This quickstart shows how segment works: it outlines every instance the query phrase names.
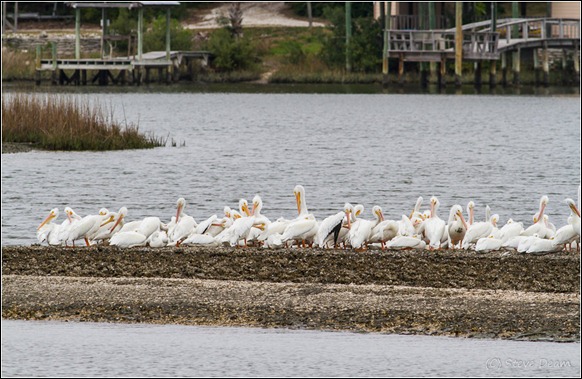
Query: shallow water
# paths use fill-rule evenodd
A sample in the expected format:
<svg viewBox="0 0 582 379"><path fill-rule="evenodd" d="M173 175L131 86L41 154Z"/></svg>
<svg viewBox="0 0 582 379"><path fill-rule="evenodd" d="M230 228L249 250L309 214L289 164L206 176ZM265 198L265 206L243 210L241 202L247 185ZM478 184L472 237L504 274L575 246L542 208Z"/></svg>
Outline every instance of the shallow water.
<svg viewBox="0 0 582 379"><path fill-rule="evenodd" d="M250 201L257 192L264 201L263 214L272 219L294 217L296 212L293 188L297 183L305 186L308 209L321 219L342 209L345 202L362 203L367 208L363 216L370 219L372 206L380 204L388 218L399 219L402 214L409 214L418 196L423 196L425 209L432 194L440 199L439 217L447 220L450 206L475 201L477 221L483 220L487 203L499 215L501 225L511 218L530 226L542 195L548 195L550 200L546 213L557 227L564 225L569 214L564 198L576 198L580 179L580 96L541 96L388 94L167 92L128 92L116 91L72 94L112 107L115 117L138 123L141 131L168 137L178 145L148 150L105 152L34 152L2 155L2 245L31 244L36 242L35 229L52 208L57 206L62 214L56 222L62 222L64 206L70 206L80 215L95 214L102 206L116 211L123 205L129 209L128 220L157 215L167 223L175 212L176 200L181 196L187 200L186 212L200 221L214 214L221 214L225 204L235 208L242 196Z"/></svg>
<svg viewBox="0 0 582 379"><path fill-rule="evenodd" d="M128 325L120 324L22 321L2 320L2 376L12 377L31 376L70 376L74 377L131 376L160 377L181 376L290 376L294 377L337 376L343 377L352 376L378 377L385 376L501 376L532 377L580 376L580 344L489 340L418 336L410 336L274 329L207 327L168 325Z"/></svg>

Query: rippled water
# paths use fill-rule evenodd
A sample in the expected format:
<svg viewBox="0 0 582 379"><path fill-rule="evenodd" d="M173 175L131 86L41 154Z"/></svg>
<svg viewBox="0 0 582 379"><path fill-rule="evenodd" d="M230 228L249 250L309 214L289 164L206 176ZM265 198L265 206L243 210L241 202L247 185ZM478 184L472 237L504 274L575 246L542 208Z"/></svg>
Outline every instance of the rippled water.
<svg viewBox="0 0 582 379"><path fill-rule="evenodd" d="M296 331L281 329L225 328L166 325L139 325L13 321L2 320L2 376L70 376L74 377L99 376L165 377L176 376L290 376L294 377L335 376L364 376L368 377L397 376L484 376L559 377L580 375L580 343L563 344L539 342L525 342L434 337L311 331Z"/></svg>
<svg viewBox="0 0 582 379"><path fill-rule="evenodd" d="M381 205L388 217L395 219L410 212L418 196L424 196L426 206L431 195L436 195L441 202L440 217L446 219L451 205L475 200L477 219L484 219L486 203L503 223L510 217L529 225L543 194L550 196L547 214L557 227L565 224L569 211L563 200L568 197L576 199L580 176L580 96L408 95L390 94L196 93L115 93L75 94L113 107L117 118L139 123L141 131L169 137L178 145L150 150L107 152L36 152L2 155L2 245L35 244L35 229L52 207L59 207L62 213L65 206L70 206L81 215L96 213L102 206L114 211L125 205L129 210L128 219L156 216L167 222L174 213L176 200L182 196L189 202L185 211L199 221L213 214L221 214L225 204L236 208L240 197L250 199L259 192L264 200L263 213L272 219L295 216L296 210L292 190L297 183L305 186L308 209L321 219L341 209L346 201L366 205L365 217L371 218L372 205Z"/></svg>

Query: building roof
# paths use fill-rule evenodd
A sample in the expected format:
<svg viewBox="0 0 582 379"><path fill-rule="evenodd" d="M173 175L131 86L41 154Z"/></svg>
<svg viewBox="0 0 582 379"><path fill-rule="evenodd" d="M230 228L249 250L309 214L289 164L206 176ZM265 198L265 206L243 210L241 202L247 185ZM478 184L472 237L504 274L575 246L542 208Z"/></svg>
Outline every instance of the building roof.
<svg viewBox="0 0 582 379"><path fill-rule="evenodd" d="M116 2L104 1L102 2L65 2L65 4L73 8L128 8L128 9L145 7L154 6L160 6L164 7L169 6L175 6L180 5L180 2L174 1L128 1Z"/></svg>

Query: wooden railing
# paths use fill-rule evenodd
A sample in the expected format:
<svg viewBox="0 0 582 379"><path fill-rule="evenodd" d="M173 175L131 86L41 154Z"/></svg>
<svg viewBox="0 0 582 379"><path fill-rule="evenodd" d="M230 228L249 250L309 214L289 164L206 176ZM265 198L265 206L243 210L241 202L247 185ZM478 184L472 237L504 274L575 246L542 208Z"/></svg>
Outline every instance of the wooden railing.
<svg viewBox="0 0 582 379"><path fill-rule="evenodd" d="M509 44L512 39L519 39L528 40L534 38L539 38L543 39L550 38L572 38L570 39L580 38L580 20L576 19L559 19L538 18L534 19L510 19L500 20L497 24L497 31ZM491 32L491 22L485 22L481 27L479 31L486 32Z"/></svg>
<svg viewBox="0 0 582 379"><path fill-rule="evenodd" d="M448 53L454 53L455 41L455 32L441 30L423 31L415 31L387 30L388 53L404 53L435 54ZM463 54L466 59L498 59L498 54L497 49L499 33L485 32L465 32L463 35Z"/></svg>

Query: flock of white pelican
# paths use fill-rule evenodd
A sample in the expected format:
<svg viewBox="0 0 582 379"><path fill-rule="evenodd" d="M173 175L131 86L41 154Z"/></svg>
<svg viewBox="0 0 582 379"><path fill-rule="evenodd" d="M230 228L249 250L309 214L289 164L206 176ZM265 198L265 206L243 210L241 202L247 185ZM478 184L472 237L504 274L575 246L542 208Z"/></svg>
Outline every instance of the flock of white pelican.
<svg viewBox="0 0 582 379"><path fill-rule="evenodd" d="M251 209L246 199L239 200L239 212L225 205L223 218L214 215L199 223L184 212L186 205L184 198L178 199L176 213L167 224L155 217L126 222L128 211L124 206L117 212L111 212L104 208L97 214L81 217L69 207L65 208L66 219L61 224L53 223L59 214L58 208L53 208L37 230L38 242L54 246L75 246L75 241L84 241L86 245L107 244L125 248L139 246L161 247L166 246L192 245L245 247L249 245L270 248L286 246L330 248L352 248L359 251L369 249L460 249L487 252L502 249L513 249L523 253L547 253L573 249L573 243L580 251L580 186L578 190L578 204L568 197L565 201L571 212L566 225L558 229L549 221L548 215L544 213L549 200L547 196L541 196L538 211L533 215L533 224L524 229L523 223L509 219L503 227L498 226L499 216L486 207L486 220L477 222L474 216L474 202L470 201L467 206L468 220L463 215L463 206L456 204L451 207L447 223L439 217L439 200L433 196L430 200L430 209L421 211L423 199L419 197L410 215L402 215L401 220L386 220L380 206L372 207L373 219L361 218L365 206L346 203L342 210L320 221L307 209L304 186L297 185L294 190L298 214L294 219L281 218L271 222L262 212L263 202L259 195L254 196Z"/></svg>

